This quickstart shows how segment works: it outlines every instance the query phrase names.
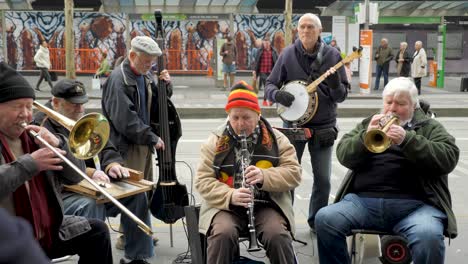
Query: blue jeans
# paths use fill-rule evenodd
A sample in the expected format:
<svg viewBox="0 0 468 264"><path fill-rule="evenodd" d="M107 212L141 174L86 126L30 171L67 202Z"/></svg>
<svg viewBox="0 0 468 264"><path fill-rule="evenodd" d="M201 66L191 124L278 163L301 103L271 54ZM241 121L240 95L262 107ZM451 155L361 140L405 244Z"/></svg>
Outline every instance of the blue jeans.
<svg viewBox="0 0 468 264"><path fill-rule="evenodd" d="M88 218L96 218L104 221L106 216L115 216L119 214L121 210L118 207L111 203L97 204L94 199L77 194L68 192L63 194L64 212L65 215L73 215L82 216ZM142 231L132 219L125 214L121 214L121 223L125 240L125 257L128 259L146 259L151 258L154 254L154 246L152 240L152 238ZM146 193L141 193L127 198L119 199L119 202L129 209L136 216L146 224L151 227L151 221L147 203Z"/></svg>
<svg viewBox="0 0 468 264"><path fill-rule="evenodd" d="M367 229L397 234L407 238L414 264L430 263L435 264L444 263L445 248L443 231L447 218L445 214L434 207L417 200L403 199L363 198L353 194L347 194L341 201L321 209L317 214L315 222L320 263L350 263L350 257L347 250L346 236L350 235L352 229Z"/></svg>
<svg viewBox="0 0 468 264"><path fill-rule="evenodd" d="M313 142L313 138L306 142L301 142L297 141L292 143L295 147L298 159L300 164L306 143L308 145L308 149L311 157L311 161L313 176L313 184L309 206L308 219L308 223L311 228L314 228L315 214L323 207L328 205L331 186L330 182L332 159L333 146L325 147L321 147L317 142Z"/></svg>
<svg viewBox="0 0 468 264"><path fill-rule="evenodd" d="M376 74L374 90L378 90L379 89L380 79L383 72L384 82L384 87L386 86L388 82L389 64L390 63L386 63L382 65L378 65L377 63L376 70Z"/></svg>

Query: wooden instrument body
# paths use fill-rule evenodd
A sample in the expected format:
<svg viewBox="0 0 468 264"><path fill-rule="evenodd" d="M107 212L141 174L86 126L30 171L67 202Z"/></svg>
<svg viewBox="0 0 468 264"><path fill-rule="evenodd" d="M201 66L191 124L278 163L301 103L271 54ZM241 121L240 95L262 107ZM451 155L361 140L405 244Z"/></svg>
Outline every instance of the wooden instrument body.
<svg viewBox="0 0 468 264"><path fill-rule="evenodd" d="M127 197L140 193L149 191L153 189L156 183L149 181L143 179L143 173L135 170L129 169L130 174L129 178L123 180L119 180L111 181L105 189L110 195L116 199ZM99 191L95 188L89 183L84 180L79 183L74 185L64 185L64 190L73 192L95 199L97 204L105 203L110 201Z"/></svg>

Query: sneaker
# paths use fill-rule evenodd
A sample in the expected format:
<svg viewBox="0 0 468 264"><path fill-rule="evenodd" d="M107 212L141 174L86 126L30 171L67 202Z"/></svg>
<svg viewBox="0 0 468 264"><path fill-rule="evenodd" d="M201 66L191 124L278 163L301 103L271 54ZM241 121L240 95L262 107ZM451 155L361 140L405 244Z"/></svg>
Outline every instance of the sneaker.
<svg viewBox="0 0 468 264"><path fill-rule="evenodd" d="M120 264L151 264L145 260L128 260L124 258L120 259Z"/></svg>
<svg viewBox="0 0 468 264"><path fill-rule="evenodd" d="M39 87L36 87L35 90L40 91L41 91Z"/></svg>
<svg viewBox="0 0 468 264"><path fill-rule="evenodd" d="M116 249L123 250L125 249L125 240L123 235L120 235L117 239L117 240L115 245ZM156 246L159 240L156 236L154 236L152 237L153 245Z"/></svg>
<svg viewBox="0 0 468 264"><path fill-rule="evenodd" d="M265 99L262 104L262 106L268 106L268 103Z"/></svg>

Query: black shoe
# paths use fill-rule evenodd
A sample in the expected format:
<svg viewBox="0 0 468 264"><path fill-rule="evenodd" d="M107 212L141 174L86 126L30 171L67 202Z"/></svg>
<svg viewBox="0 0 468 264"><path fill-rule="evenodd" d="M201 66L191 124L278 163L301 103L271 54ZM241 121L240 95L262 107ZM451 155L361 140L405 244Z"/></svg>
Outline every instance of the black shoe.
<svg viewBox="0 0 468 264"><path fill-rule="evenodd" d="M144 260L134 260L128 261L123 258L121 259L120 260L120 264L150 264L150 263Z"/></svg>

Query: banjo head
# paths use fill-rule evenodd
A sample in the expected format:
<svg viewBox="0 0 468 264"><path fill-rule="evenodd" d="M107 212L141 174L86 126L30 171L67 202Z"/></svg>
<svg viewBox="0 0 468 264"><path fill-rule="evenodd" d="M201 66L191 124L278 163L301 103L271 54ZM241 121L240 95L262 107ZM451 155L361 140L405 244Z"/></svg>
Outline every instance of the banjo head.
<svg viewBox="0 0 468 264"><path fill-rule="evenodd" d="M306 90L307 84L302 81L291 81L281 88L281 91L286 91L292 94L295 98L292 105L290 107L286 107L282 105L277 103L278 106L277 111L280 117L285 121L291 122L295 122L301 125L307 122L312 118L317 106L317 98L316 93L310 94Z"/></svg>

